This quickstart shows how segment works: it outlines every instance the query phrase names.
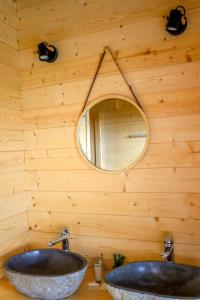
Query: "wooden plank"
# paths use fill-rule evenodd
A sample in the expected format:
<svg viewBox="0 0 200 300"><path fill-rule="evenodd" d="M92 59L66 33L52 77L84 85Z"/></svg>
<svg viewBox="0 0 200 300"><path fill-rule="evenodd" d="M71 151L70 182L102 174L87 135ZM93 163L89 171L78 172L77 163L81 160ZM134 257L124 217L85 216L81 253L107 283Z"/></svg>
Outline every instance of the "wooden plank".
<svg viewBox="0 0 200 300"><path fill-rule="evenodd" d="M1 0L0 3L0 21L7 23L9 25L15 29L17 28L17 22L16 9L14 8L10 5L4 0Z"/></svg>
<svg viewBox="0 0 200 300"><path fill-rule="evenodd" d="M25 187L25 179L24 172L18 172L14 173L0 174L0 184L1 188L0 193L0 197L6 197L10 195L16 194L24 191Z"/></svg>
<svg viewBox="0 0 200 300"><path fill-rule="evenodd" d="M199 102L200 88L191 88L193 89L176 90L172 91L158 92L150 94L146 91L138 91L139 100L144 108L145 112L149 118L154 118L165 117L194 114L198 114L200 110ZM61 85L46 87L40 89L26 90L22 92L22 98L24 113L24 119L27 113L28 110L33 110L38 111L52 107L56 110L61 107L79 103L83 105L84 101L90 82L86 80L87 81L74 82ZM107 82L102 82L105 90L104 93L107 93L106 88L106 84L110 86L110 91L113 90L120 95L122 90L121 85L117 86L118 81L114 81L110 78L106 78ZM102 93L102 85L98 84L95 89L96 97Z"/></svg>
<svg viewBox="0 0 200 300"><path fill-rule="evenodd" d="M2 65L6 65L10 67L17 68L15 69L19 68L19 53L16 49L1 42L0 43L0 64Z"/></svg>
<svg viewBox="0 0 200 300"><path fill-rule="evenodd" d="M167 233L171 233L176 243L196 244L200 243L199 225L200 219L185 219L171 218L149 217L118 216L109 215L75 214L48 212L29 211L28 213L29 225L34 231L57 232L64 226L70 227L71 232L72 234L97 237L117 238L159 242L163 241L164 237Z"/></svg>
<svg viewBox="0 0 200 300"><path fill-rule="evenodd" d="M5 2L11 6L11 7L16 8L16 0L4 0ZM21 1L20 0L20 2L21 2Z"/></svg>
<svg viewBox="0 0 200 300"><path fill-rule="evenodd" d="M9 0L0 0L0 79L1 83L0 92L0 151L0 184L1 188L0 197L0 258L0 277L4 276L3 269L3 262L8 256L13 254L13 249L15 253L22 250L25 246L25 234L28 228L26 211L27 207L25 188L24 159L24 153L17 150L23 150L24 147L22 131L22 122L20 94L19 67L19 62L17 34L17 26L16 5L15 1Z"/></svg>
<svg viewBox="0 0 200 300"><path fill-rule="evenodd" d="M48 70L49 66L44 65L38 68L32 69L22 70L20 73L21 78L22 90L29 89L37 88L46 86L58 84L62 84L67 82L71 82L75 80L91 79L94 73L95 68L98 63L98 57L89 57L91 58L76 59L62 63L63 64L59 63L51 65L51 75Z"/></svg>
<svg viewBox="0 0 200 300"><path fill-rule="evenodd" d="M123 35L122 32L115 28L109 30L92 33L83 36L79 36L72 38L68 37L62 40L57 40L56 45L62 55L58 55L58 59L55 63L69 60L99 55L107 44L111 46L112 44L112 49L115 53L118 60L121 60L125 65L127 58L130 62L134 63L137 70L150 66L153 62L161 65L178 63L179 64L187 61L198 60L199 55L198 48L199 41L198 40L199 33L191 32L190 35L185 34L176 39L172 39L168 34L163 40L163 37L147 44L140 35L137 40L129 37L134 30L134 24L132 28L126 27L126 34ZM35 44L34 48L30 48L20 51L20 69L26 69L41 66L41 62L39 61L35 51ZM152 32L151 38L156 38ZM95 38L95 45L93 42ZM109 37L109 44L108 41L108 35Z"/></svg>
<svg viewBox="0 0 200 300"><path fill-rule="evenodd" d="M26 159L41 158L46 158L48 154L47 153L52 150L32 150L34 151L28 150L30 151L26 151L24 152L25 156L25 161ZM60 149L62 153L62 151L66 151L64 149Z"/></svg>
<svg viewBox="0 0 200 300"><path fill-rule="evenodd" d="M81 108L82 108L82 104L74 104L70 105L64 106L63 105L57 108L53 107L54 108L49 108L44 110L26 111L23 112L23 126L24 130L28 130L40 128L45 128L65 126L74 126L76 123L80 114Z"/></svg>
<svg viewBox="0 0 200 300"><path fill-rule="evenodd" d="M47 153L46 157L36 158L26 158L25 163L25 170L63 170L86 169L90 169L90 167L88 166L80 155L77 151L78 150L72 151L71 151L67 149L65 151L61 151L61 152L65 152L65 156L64 158L56 157L52 158L48 155L52 155ZM51 150L47 152L51 152Z"/></svg>
<svg viewBox="0 0 200 300"><path fill-rule="evenodd" d="M135 39L137 45L139 37L138 32L139 28L143 31L147 31L146 43L156 42L161 40L161 32L162 20L156 18L149 21L136 23L119 28L123 23L123 16L118 18L112 16L114 15L114 11L109 11L106 7L101 9L101 13L98 9L98 13L101 15L104 10L101 20L93 16L97 16L97 11L91 11L89 15L87 12L81 16L81 15L76 16L57 20L56 23L54 20L50 22L34 26L26 29L20 30L19 35L19 49L25 49L34 47L35 45L46 37L47 40L54 42L68 38L74 38L94 33L99 31L103 31L115 28L115 35L119 34L122 38L128 33L132 32L133 36L133 40ZM154 37L150 36L153 31L155 35ZM146 41L143 39L143 45ZM139 38L142 40L142 37ZM132 20L133 23L133 17Z"/></svg>
<svg viewBox="0 0 200 300"><path fill-rule="evenodd" d="M4 220L0 221L0 237L1 239L0 244L2 248L2 245L11 240L17 236L21 234L24 234L27 230L27 223L26 212L22 212L24 213L19 214Z"/></svg>
<svg viewBox="0 0 200 300"><path fill-rule="evenodd" d="M19 110L21 109L21 99L16 97L8 96L10 95L0 94L0 107L3 108Z"/></svg>
<svg viewBox="0 0 200 300"><path fill-rule="evenodd" d="M119 193L97 192L51 192L29 191L27 192L28 209L32 211L45 211L58 213L63 212L79 214L83 213L86 214L101 214L118 216L119 215L125 215L141 217L153 217L157 216L161 217L186 218L199 218L200 194L170 193Z"/></svg>
<svg viewBox="0 0 200 300"><path fill-rule="evenodd" d="M181 115L195 115L200 113L199 97L200 93L200 89L199 88L192 93L192 89L187 90L182 100L181 95L184 92L174 93L173 97L171 93L160 94L146 95L148 96L143 95L141 103L148 118L168 117L172 115L172 117ZM23 111L23 124L24 130L28 130L44 128L56 127L67 126L71 126L75 125L79 117L81 110L83 106L83 99L85 98L80 98L80 103L70 104L63 105L64 103L54 107L30 110ZM191 102L190 108L188 108L188 97L190 98ZM187 100L187 105L184 105ZM180 113L175 110L177 109Z"/></svg>
<svg viewBox="0 0 200 300"><path fill-rule="evenodd" d="M7 173L13 173L17 172L24 171L24 153L21 151L13 152L9 152L5 151L7 152L0 152L0 174Z"/></svg>
<svg viewBox="0 0 200 300"><path fill-rule="evenodd" d="M85 81L73 82L61 85L55 85L43 88L38 89L26 90L21 92L22 100L22 107L25 112L29 110L40 109L52 107L68 105L80 103L84 104L85 97L90 85L90 80Z"/></svg>
<svg viewBox="0 0 200 300"><path fill-rule="evenodd" d="M64 18L71 17L77 14L82 14L91 10L109 6L111 4L115 4L115 6L120 5L120 1L112 0L104 1L106 0L100 1L96 0L91 1L88 3L81 1L76 2L72 1L58 0L56 2L51 0L47 2L38 2L37 0L32 3L31 7L29 7L22 9L18 9L18 22L19 30L24 29L28 27L38 26L36 25L49 22L60 19L60 17ZM36 17L32 18L33 14Z"/></svg>
<svg viewBox="0 0 200 300"><path fill-rule="evenodd" d="M134 168L150 168L173 167L200 167L200 142L198 141L171 143L149 144L147 153L144 157ZM37 150L35 151L26 151L25 168L27 170L55 170L90 169L90 166L87 164L85 162L79 153L77 148L70 148L68 149Z"/></svg>
<svg viewBox="0 0 200 300"><path fill-rule="evenodd" d="M44 191L94 191L117 192L121 192L125 191L130 192L167 192L200 193L200 188L198 184L200 177L199 168L163 168L159 169L155 168L156 169L132 169L126 172L126 177L124 173L109 174L102 172L98 172L91 170L79 170L57 171L27 171L27 190Z"/></svg>
<svg viewBox="0 0 200 300"><path fill-rule="evenodd" d="M149 119L150 131L150 143L159 143L184 142L199 141L200 118L198 114L193 116L182 116L177 118L175 117L170 118L154 119ZM25 147L26 150L52 149L59 148L69 148L76 147L75 135L76 127L67 127L53 128L47 128L43 129L33 130L24 131Z"/></svg>
<svg viewBox="0 0 200 300"><path fill-rule="evenodd" d="M0 147L1 151L13 151L14 148L14 151L23 150L24 150L24 141L22 131L12 130L0 130Z"/></svg>
<svg viewBox="0 0 200 300"><path fill-rule="evenodd" d="M112 266L112 254L119 251L119 244L120 246L120 250L126 257L126 262L150 259L155 260L161 260L160 255L163 245L159 242L147 242L134 240L120 239L113 238L113 239L99 237L83 236L71 234L70 237L70 247L72 251L80 253L83 255L91 262L91 258L100 257L102 254L106 264L105 267L111 270ZM51 240L56 239L59 233L50 232L52 233L31 231L28 234L30 241L30 247L34 248L38 247L45 248L46 242ZM60 245L56 245L56 248L60 248ZM87 247L87 245L91 246ZM86 250L86 246L88 250Z"/></svg>
<svg viewBox="0 0 200 300"><path fill-rule="evenodd" d="M37 5L42 3L43 2L48 2L48 0L21 0L17 2L17 8L19 12L22 9ZM9 1L13 1L11 0L6 0Z"/></svg>
<svg viewBox="0 0 200 300"><path fill-rule="evenodd" d="M30 150L30 140L34 141L34 136L38 145L34 145L38 147L40 143L40 136L43 136L43 133L46 131L47 137L53 133L50 128L52 127L55 132L57 131L57 137L62 136L66 134L72 136L76 129L73 127L67 127L69 126L73 126L77 123L80 111L75 112L74 104L70 107L62 111L62 108L58 110L55 109L55 114L53 108L47 110L37 111L33 113L29 112L24 114L26 116L24 119L24 130L29 129L25 134L25 136L29 142L28 143ZM172 142L176 141L179 142L186 141L199 140L200 116L197 114L193 115L167 118L149 119L150 131L150 142L153 143L168 142ZM68 141L68 147L75 146L75 141ZM63 139L62 147L65 147L67 141L66 136L64 141ZM54 144L55 148L60 148L60 143ZM48 148L48 146L44 147L42 148Z"/></svg>
<svg viewBox="0 0 200 300"><path fill-rule="evenodd" d="M150 142L152 143L169 142L173 142L178 141L176 142L186 141L199 140L199 133L200 119L198 115L195 115L191 116L185 116L168 118L156 119L151 119L149 120L150 130Z"/></svg>
<svg viewBox="0 0 200 300"><path fill-rule="evenodd" d="M164 67L153 67L150 69L135 71L135 66L128 61L128 63L122 65L123 71L126 73L130 83L135 87L136 91L138 90L144 93L144 89L149 93L173 90L199 87L199 73L198 73L200 62L194 62L177 65L173 65ZM63 84L69 82L90 79L93 77L96 67L98 64L98 57L91 57L76 59L55 64L50 66L48 65L43 65L40 67L31 69L23 70L19 73L21 74L22 90L37 88L58 84ZM116 69L116 67L113 62L108 62L103 65L100 73L101 77L118 75L119 73Z"/></svg>
<svg viewBox="0 0 200 300"><path fill-rule="evenodd" d="M0 129L11 130L22 130L22 116L21 111L17 110L10 109L4 108L0 108L1 112L0 117Z"/></svg>
<svg viewBox="0 0 200 300"><path fill-rule="evenodd" d="M21 213L26 211L27 209L27 205L26 194L27 193L23 192L18 194L7 196L9 197L0 198L1 207L0 214L0 220L2 220L10 217Z"/></svg>
<svg viewBox="0 0 200 300"><path fill-rule="evenodd" d="M161 16L166 14L174 3L162 1L163 7L158 7L154 0L154 8L156 4L156 9L153 10L152 17L147 7L152 6L150 1L145 3L145 11L141 2L133 5L132 1L122 1L117 4L119 5L114 4L93 10L83 12L77 15L72 13L71 17L64 17L60 16L59 19L53 20L46 23L36 25L32 27L30 22L29 28L24 29L19 32L20 49L30 48L46 37L47 40L56 41L84 35L107 30L114 28L118 29L118 34L122 35L126 35L127 31L131 32L130 28L132 25L132 40L137 42L140 37L141 43L145 43L145 35L147 44L153 43L163 39L163 27L165 23ZM187 14L193 21L193 25L192 30L193 34L199 32L198 27L194 26L198 24L198 7L196 4L193 9L187 10ZM140 6L142 11L143 12L136 14L135 5ZM192 31L189 27L185 34L189 35ZM139 32L144 32L147 33L143 36Z"/></svg>
<svg viewBox="0 0 200 300"><path fill-rule="evenodd" d="M76 59L82 59L88 57L92 57L96 56L97 58L104 48L107 43L107 37L109 34L110 38L109 45L112 45L112 48L119 63L127 69L130 68L136 71L171 65L181 64L186 62L199 61L199 34L188 36L183 35L180 39L165 39L153 44L145 45L140 44L137 46L132 41L132 39L123 38L119 41L111 30L107 32L100 32L80 37L63 40L56 42L56 46L59 50L60 54L55 64ZM36 54L35 48L31 48L20 51L20 69L31 69L41 67L42 63L38 60L38 56ZM93 42L95 38L96 43Z"/></svg>
<svg viewBox="0 0 200 300"><path fill-rule="evenodd" d="M1 85L10 88L8 87L18 89L20 88L19 76L19 73L17 69L7 66L3 64L1 64L0 67L0 73Z"/></svg>
<svg viewBox="0 0 200 300"><path fill-rule="evenodd" d="M119 251L119 244L120 246L120 252L126 256L126 262L134 261L153 260L161 260L160 254L163 250L163 242L154 242L133 240L129 240L123 239L95 237L75 235L71 235L70 244L72 250L79 253L83 255L88 259L98 257L102 254L105 260L107 269L112 269L112 255ZM200 265L199 245L192 245L175 243L175 256L176 262L189 264L196 265ZM59 233L33 232L32 230L29 234L31 243L30 246L32 248L46 248L46 241L48 241L57 238Z"/></svg>
<svg viewBox="0 0 200 300"><path fill-rule="evenodd" d="M75 145L75 128L71 127L64 127L60 128L55 128L38 130L30 131L24 131L25 148L26 150L43 149L65 148L70 147L74 147Z"/></svg>
<svg viewBox="0 0 200 300"><path fill-rule="evenodd" d="M141 103L144 108L147 117L152 118L171 117L185 115L194 115L199 114L200 110L199 100L200 90L199 88L192 88L190 89L186 89L162 92L155 93L151 94L139 94L139 99Z"/></svg>
<svg viewBox="0 0 200 300"><path fill-rule="evenodd" d="M20 92L19 87L15 88L17 87L12 87L8 86L10 87L3 85L1 85L0 88L0 95L1 101L5 101L2 99L11 99L8 101L17 101L15 100L13 99L15 98L20 99ZM5 104L6 106L6 103Z"/></svg>
<svg viewBox="0 0 200 300"><path fill-rule="evenodd" d="M153 144L149 144L147 152L143 159L134 167L139 168L146 168L177 167L200 167L200 141L187 141L189 142L167 143Z"/></svg>
<svg viewBox="0 0 200 300"><path fill-rule="evenodd" d="M68 171L26 171L26 180L27 178L26 186L27 190L43 190L47 191L51 189L53 191L74 191L78 190L83 191L111 191L122 192L124 188L125 178L124 173L112 174L106 174L102 172L97 172L93 170L80 170L78 171L72 170Z"/></svg>
<svg viewBox="0 0 200 300"><path fill-rule="evenodd" d="M200 178L200 168L162 168L160 169L132 169L127 172L127 177L125 190L128 192L184 192L199 193L200 190L198 186L198 182Z"/></svg>
<svg viewBox="0 0 200 300"><path fill-rule="evenodd" d="M17 30L10 26L4 21L0 21L0 42L2 42L16 49L18 49L17 36Z"/></svg>

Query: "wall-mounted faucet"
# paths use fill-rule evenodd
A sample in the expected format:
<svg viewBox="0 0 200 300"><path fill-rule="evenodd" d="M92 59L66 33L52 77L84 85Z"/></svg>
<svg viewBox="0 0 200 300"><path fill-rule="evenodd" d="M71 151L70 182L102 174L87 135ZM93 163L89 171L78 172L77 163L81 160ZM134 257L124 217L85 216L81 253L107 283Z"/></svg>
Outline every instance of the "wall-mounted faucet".
<svg viewBox="0 0 200 300"><path fill-rule="evenodd" d="M161 255L167 263L168 262L173 262L174 260L174 244L172 236L167 236L164 241L164 250L161 254Z"/></svg>
<svg viewBox="0 0 200 300"><path fill-rule="evenodd" d="M48 247L51 247L61 242L62 242L62 249L66 251L69 251L69 236L70 232L69 229L65 228L61 233L61 237L59 239L52 241L51 240L48 244Z"/></svg>

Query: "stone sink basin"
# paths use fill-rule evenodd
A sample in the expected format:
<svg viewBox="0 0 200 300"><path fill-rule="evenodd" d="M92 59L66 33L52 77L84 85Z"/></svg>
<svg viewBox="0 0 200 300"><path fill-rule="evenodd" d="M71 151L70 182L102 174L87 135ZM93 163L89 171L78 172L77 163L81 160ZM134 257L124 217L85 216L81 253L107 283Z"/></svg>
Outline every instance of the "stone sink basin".
<svg viewBox="0 0 200 300"><path fill-rule="evenodd" d="M115 269L106 275L105 279L106 287L109 292L115 300L156 300L179 299L200 299L200 268L192 266L169 262L147 261L145 262L141 262L131 263Z"/></svg>
<svg viewBox="0 0 200 300"><path fill-rule="evenodd" d="M75 253L62 250L52 249L40 249L25 252L12 257L5 262L4 267L7 277L11 283L21 293L32 298L44 299L47 300L56 300L68 297L74 293L79 287L84 277L87 267L87 260L80 255Z"/></svg>

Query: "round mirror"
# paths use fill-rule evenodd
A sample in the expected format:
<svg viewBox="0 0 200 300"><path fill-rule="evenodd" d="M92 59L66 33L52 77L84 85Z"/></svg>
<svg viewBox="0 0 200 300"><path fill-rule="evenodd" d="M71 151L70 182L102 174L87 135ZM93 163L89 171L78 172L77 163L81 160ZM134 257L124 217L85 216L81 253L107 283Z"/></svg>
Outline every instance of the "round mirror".
<svg viewBox="0 0 200 300"><path fill-rule="evenodd" d="M88 105L81 115L77 125L77 141L80 152L85 159L96 168L107 171L118 171L129 167L137 163L144 154L148 144L149 138L149 128L147 120L142 110L134 101L122 96L114 96L112 95L99 98Z"/></svg>

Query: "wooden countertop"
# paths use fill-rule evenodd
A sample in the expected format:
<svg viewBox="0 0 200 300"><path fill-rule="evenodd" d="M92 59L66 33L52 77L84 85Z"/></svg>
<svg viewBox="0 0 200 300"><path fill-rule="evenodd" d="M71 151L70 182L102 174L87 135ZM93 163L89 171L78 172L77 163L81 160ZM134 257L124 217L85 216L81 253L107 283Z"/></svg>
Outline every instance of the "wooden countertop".
<svg viewBox="0 0 200 300"><path fill-rule="evenodd" d="M96 289L94 289L88 288L88 283L94 281L93 269L89 268L86 275L85 279L83 283L79 289L74 295L67 299L74 300L85 300L83 299L90 300L111 300L112 298L108 293L106 290L100 288ZM12 299L19 300L27 300L31 298L29 298L20 294L21 293L17 292L15 288L11 286L11 285L7 279L1 279L0 282L0 299L5 300L14 300Z"/></svg>

